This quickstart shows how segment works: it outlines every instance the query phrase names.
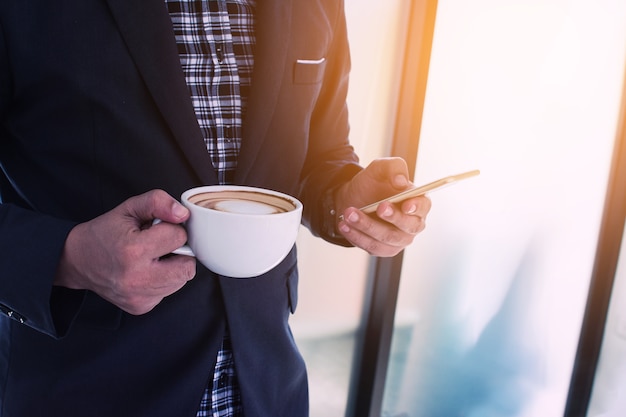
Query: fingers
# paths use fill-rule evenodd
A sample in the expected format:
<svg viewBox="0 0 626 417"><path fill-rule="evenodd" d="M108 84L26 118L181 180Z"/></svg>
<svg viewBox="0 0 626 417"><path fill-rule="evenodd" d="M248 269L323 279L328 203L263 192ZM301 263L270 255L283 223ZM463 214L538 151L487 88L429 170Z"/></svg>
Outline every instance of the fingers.
<svg viewBox="0 0 626 417"><path fill-rule="evenodd" d="M115 209L128 221L129 230L134 233L133 237L146 253L145 255L152 258L159 258L174 250L184 244L187 239L186 233L183 227L177 225L187 220L190 214L188 209L167 193L161 190L154 190L127 200ZM148 227L156 219L161 219L161 223L153 227Z"/></svg>
<svg viewBox="0 0 626 417"><path fill-rule="evenodd" d="M162 257L180 247L187 242L187 233L183 226L166 222L162 222L142 231L141 236L141 241L147 252L149 252L151 257L156 258Z"/></svg>
<svg viewBox="0 0 626 417"><path fill-rule="evenodd" d="M339 229L345 238L355 246L361 248L370 254L376 256L394 256L412 241L412 237L396 228L390 227L384 223L355 209L348 209L345 213L345 219L339 223Z"/></svg>
<svg viewBox="0 0 626 417"><path fill-rule="evenodd" d="M397 157L390 157L388 158L380 158L373 161L366 167L365 171L375 182L388 182L395 190L404 190L410 185L408 168L405 160Z"/></svg>
<svg viewBox="0 0 626 417"><path fill-rule="evenodd" d="M90 289L128 313L136 315L144 314L150 311L166 297L181 289L187 282L194 278L196 271L196 263L195 258L177 255L163 258L147 258L138 251L131 251L124 253L117 253L116 267L112 273L105 272L100 275L92 274Z"/></svg>
<svg viewBox="0 0 626 417"><path fill-rule="evenodd" d="M127 257L129 263L121 270L127 273L118 282L113 300L119 307L131 314L144 314L150 311L166 297L179 290L196 275L196 263L194 258L183 256L164 256L186 243L187 237L186 230L179 224L188 219L190 211L163 190L154 190L127 200L124 204L127 215L133 218L140 224L161 218L161 223L152 227L135 231L135 245L139 250Z"/></svg>
<svg viewBox="0 0 626 417"><path fill-rule="evenodd" d="M345 238L354 245L363 249L373 256L394 256L411 243L417 234L425 229L425 219L431 207L431 202L429 198L422 196L408 200L397 206L389 203L380 204L375 215L369 216L354 208L350 208L344 211L344 219L338 224L338 228Z"/></svg>
<svg viewBox="0 0 626 417"><path fill-rule="evenodd" d="M149 268L150 274L136 276L132 278L119 280L115 292L111 293L109 300L128 313L135 315L139 315L147 313L155 307L166 297L178 291L189 281L194 278L196 271L196 263L194 258L183 256L173 256L153 261Z"/></svg>
<svg viewBox="0 0 626 417"><path fill-rule="evenodd" d="M388 203L382 204L377 211L377 216L394 225L401 230L410 234L417 234L423 230L425 226L425 220L431 208L431 200L425 196L420 196L403 201L399 206Z"/></svg>
<svg viewBox="0 0 626 417"><path fill-rule="evenodd" d="M373 178L380 179L385 179L390 178L396 174L403 174L408 177L408 168L404 159L397 157L389 157L385 158L379 158L372 161L365 169Z"/></svg>
<svg viewBox="0 0 626 417"><path fill-rule="evenodd" d="M121 209L126 210L128 216L141 220L144 222L159 219L169 223L178 224L184 222L189 216L189 210L163 190L153 190L125 201L122 205Z"/></svg>
<svg viewBox="0 0 626 417"><path fill-rule="evenodd" d="M342 211L346 208L351 206L356 207L361 207L390 196L407 189L411 184L409 180L408 169L405 161L400 158L381 158L373 161L363 170L357 174L348 182L336 191L335 197L336 207Z"/></svg>

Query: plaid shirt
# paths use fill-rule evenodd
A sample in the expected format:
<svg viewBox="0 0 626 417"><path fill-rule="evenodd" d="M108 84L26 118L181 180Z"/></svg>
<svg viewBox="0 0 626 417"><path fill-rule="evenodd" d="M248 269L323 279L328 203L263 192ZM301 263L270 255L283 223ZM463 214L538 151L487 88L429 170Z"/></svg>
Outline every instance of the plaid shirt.
<svg viewBox="0 0 626 417"><path fill-rule="evenodd" d="M245 112L253 65L255 0L165 0L172 20L181 63L195 111L207 148L221 184L232 183L241 144L241 127ZM243 415L240 396L229 337L226 336L217 357L213 377L212 389L206 388L196 417L235 417Z"/></svg>
<svg viewBox="0 0 626 417"><path fill-rule="evenodd" d="M217 170L220 184L232 183L232 177L236 168L241 141L241 125L245 113L253 66L254 30L254 0L166 0L173 24L182 67L184 72L198 122L214 166Z"/></svg>

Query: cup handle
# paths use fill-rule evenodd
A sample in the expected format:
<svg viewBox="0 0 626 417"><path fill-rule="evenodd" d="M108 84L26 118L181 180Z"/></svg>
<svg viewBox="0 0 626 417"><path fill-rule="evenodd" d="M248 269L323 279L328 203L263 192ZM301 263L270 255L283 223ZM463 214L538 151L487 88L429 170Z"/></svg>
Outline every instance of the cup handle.
<svg viewBox="0 0 626 417"><path fill-rule="evenodd" d="M184 245L180 247L171 252L171 253L175 254L180 255L195 257L195 255L192 250L188 245Z"/></svg>
<svg viewBox="0 0 626 417"><path fill-rule="evenodd" d="M171 252L173 254L188 256L195 257L195 255L189 245L184 245L180 247ZM162 223L162 219L154 219L152 222L152 226Z"/></svg>

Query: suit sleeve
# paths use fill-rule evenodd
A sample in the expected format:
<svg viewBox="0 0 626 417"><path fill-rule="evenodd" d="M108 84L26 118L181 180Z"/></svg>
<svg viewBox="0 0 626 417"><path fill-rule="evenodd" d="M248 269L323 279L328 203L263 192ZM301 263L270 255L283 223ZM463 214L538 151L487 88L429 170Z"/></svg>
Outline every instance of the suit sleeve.
<svg viewBox="0 0 626 417"><path fill-rule="evenodd" d="M10 177L5 173L6 158L10 158L12 145L6 120L10 111L13 93L10 64L7 47L0 21L0 320L12 320L20 324L29 326L53 337L60 337L65 334L82 300L83 292L54 288L52 284L66 237L75 223L40 214L28 207L28 203L21 197L19 191L12 186Z"/></svg>
<svg viewBox="0 0 626 417"><path fill-rule="evenodd" d="M328 201L327 194L349 180L362 169L357 156L349 142L349 131L348 112L346 100L348 88L348 77L350 69L350 58L346 24L343 2L333 2L337 7L336 16L333 33L333 39L326 57L326 65L322 87L311 120L309 149L306 163L304 167L300 194L303 200L309 203L304 205L303 222L313 234L333 243L345 246L350 245L343 239L329 234L327 229L334 227L334 222L327 212L327 208L324 203Z"/></svg>

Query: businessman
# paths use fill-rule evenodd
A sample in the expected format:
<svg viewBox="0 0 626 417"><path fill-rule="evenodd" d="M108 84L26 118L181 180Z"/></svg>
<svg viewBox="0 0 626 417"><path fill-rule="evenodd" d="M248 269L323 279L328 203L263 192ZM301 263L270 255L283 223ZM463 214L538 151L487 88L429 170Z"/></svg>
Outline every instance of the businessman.
<svg viewBox="0 0 626 417"><path fill-rule="evenodd" d="M289 330L288 317L296 308L298 278L295 247L282 263L264 275L249 279L235 279L216 275L188 257L168 254L187 240L183 224L190 214L176 199L184 190L198 185L241 184L273 189L297 196L304 203L303 224L316 235L333 243L361 248L374 256L393 256L405 248L424 227L431 201L422 196L397 205L383 204L374 215L365 215L356 208L411 186L404 161L397 158L379 159L363 169L349 142L346 97L350 61L342 0L3 0L0 9L0 416L136 416L267 416L304 417L308 415L306 369ZM151 227L154 218L164 221Z"/></svg>

